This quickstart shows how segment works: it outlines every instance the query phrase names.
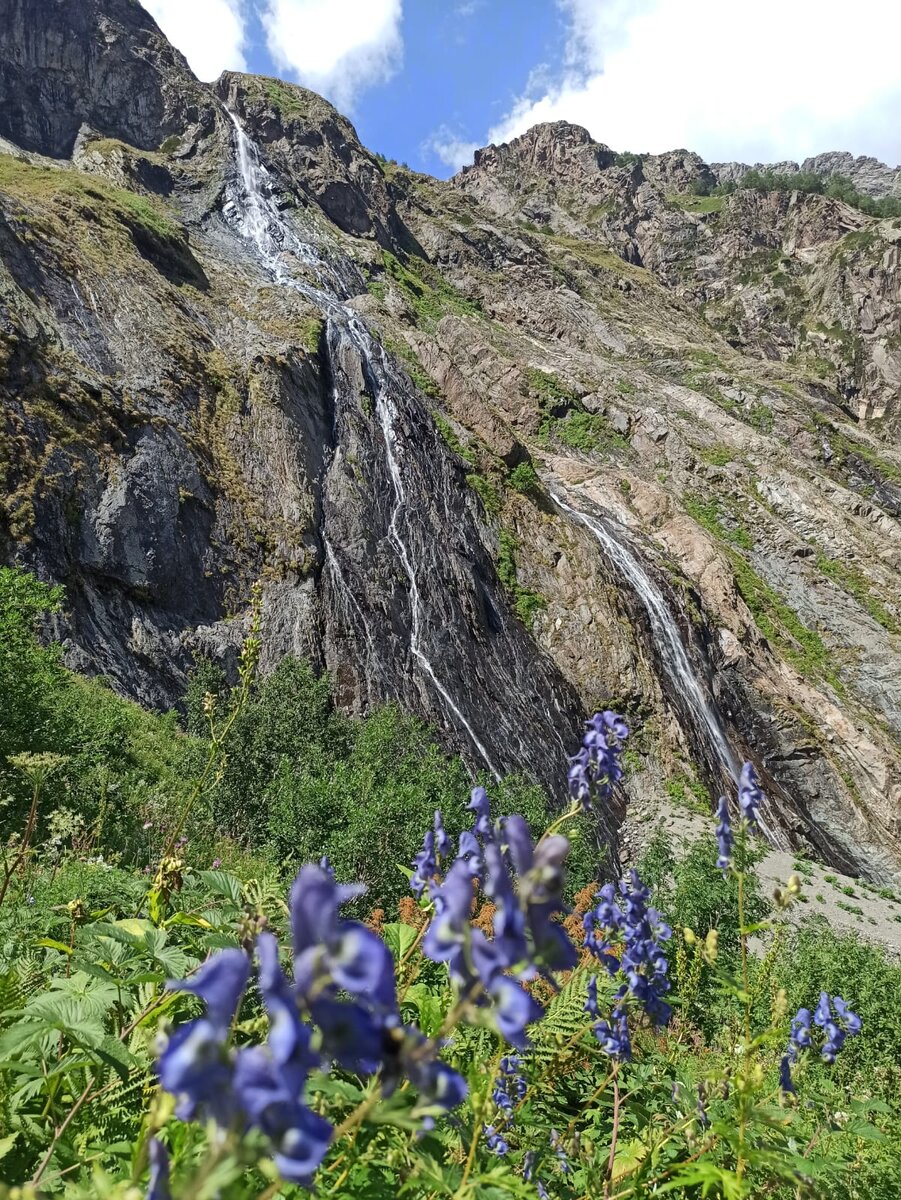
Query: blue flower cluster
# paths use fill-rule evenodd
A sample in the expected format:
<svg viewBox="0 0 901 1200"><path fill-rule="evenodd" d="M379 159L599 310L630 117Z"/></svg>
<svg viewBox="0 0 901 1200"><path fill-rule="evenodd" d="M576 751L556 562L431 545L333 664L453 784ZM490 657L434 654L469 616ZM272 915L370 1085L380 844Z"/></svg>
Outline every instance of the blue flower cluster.
<svg viewBox="0 0 901 1200"><path fill-rule="evenodd" d="M571 760L568 775L568 786L571 797L581 803L584 808L590 808L592 793L601 801L606 800L623 775L621 760L623 745L629 734L629 729L623 718L609 709L594 715L587 723L587 728L580 750Z"/></svg>
<svg viewBox="0 0 901 1200"><path fill-rule="evenodd" d="M763 801L763 796L753 764L746 762L743 766L740 776L738 794L739 809L741 818L748 830L755 832L759 830L759 809ZM727 797L721 796L718 803L717 814L717 824L715 830L718 846L717 867L725 873L731 865L734 838Z"/></svg>
<svg viewBox="0 0 901 1200"><path fill-rule="evenodd" d="M505 1113L509 1122L516 1104L523 1100L528 1089L526 1081L522 1074L523 1061L518 1055L510 1055L502 1058L499 1064L499 1071L495 1080L492 1098L497 1107Z"/></svg>
<svg viewBox="0 0 901 1200"><path fill-rule="evenodd" d="M309 1071L334 1064L363 1075L379 1072L383 1094L390 1094L400 1078L409 1079L419 1094L418 1114L426 1117L452 1108L465 1099L465 1081L437 1057L438 1047L414 1028L403 1026L399 1015L391 953L377 935L362 924L341 918L339 909L361 889L340 887L327 867L307 865L299 873L290 897L295 982L290 985L281 967L277 940L267 931L257 937L257 981L270 1021L265 1043L231 1048L231 1030L251 973L251 959L241 950L224 950L208 960L193 979L171 982L169 987L192 992L205 1001L205 1014L177 1029L163 1048L158 1064L160 1083L177 1098L176 1114L183 1120L212 1118L223 1128L253 1128L262 1131L271 1143L275 1163L284 1179L307 1185L327 1152L333 1132L331 1125L303 1103Z"/></svg>
<svg viewBox="0 0 901 1200"><path fill-rule="evenodd" d="M436 912L422 942L424 954L434 961L447 963L451 979L463 999L477 1007L490 1006L496 1028L509 1043L522 1049L527 1045L526 1026L540 1018L542 1010L521 984L541 973L571 969L577 961L576 951L563 927L553 918L562 910L563 866L570 847L567 838L549 835L534 846L525 819L515 815L493 823L485 789L475 788L468 807L475 813L474 826L460 835L457 855L440 878L438 856L430 857L430 840L428 836L414 868L422 876L428 871L428 894ZM493 938L471 924L477 889L494 905Z"/></svg>
<svg viewBox="0 0 901 1200"><path fill-rule="evenodd" d="M630 998L637 1002L655 1025L665 1025L671 1017L671 1007L661 998L669 990L668 965L663 944L671 938L671 930L657 910L649 906L650 893L633 869L629 881L605 885L597 895L598 905L586 913L583 920L586 947L596 955L611 976L620 974L625 977L615 996L610 1020L599 1020L595 1026L595 1034L606 1052L613 1058L628 1059L631 1055L627 1005ZM597 1016L597 980L594 976L589 982L586 1009L592 1016Z"/></svg>
<svg viewBox="0 0 901 1200"><path fill-rule="evenodd" d="M826 991L820 993L819 1002L813 1014L805 1007L800 1008L791 1022L788 1048L780 1063L780 1086L784 1092L795 1092L791 1075L791 1064L796 1063L802 1050L813 1048L813 1030L814 1025L823 1032L820 1041L820 1056L826 1063L833 1063L848 1037L859 1033L862 1024L858 1015L853 1012L841 996L830 997Z"/></svg>
<svg viewBox="0 0 901 1200"><path fill-rule="evenodd" d="M498 1132L494 1126L490 1125L486 1125L483 1130L488 1148L494 1153L499 1156L503 1156L507 1154L509 1150L509 1146L502 1134Z"/></svg>

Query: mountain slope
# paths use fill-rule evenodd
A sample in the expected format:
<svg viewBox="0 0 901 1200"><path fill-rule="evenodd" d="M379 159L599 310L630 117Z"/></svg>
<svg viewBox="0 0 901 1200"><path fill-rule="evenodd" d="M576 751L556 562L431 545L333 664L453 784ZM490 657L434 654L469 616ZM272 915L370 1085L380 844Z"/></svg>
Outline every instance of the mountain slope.
<svg viewBox="0 0 901 1200"><path fill-rule="evenodd" d="M226 73L212 89L196 83L137 3L92 1L78 9L43 0L41 28L64 35L69 67L18 0L0 0L2 82L17 101L0 112L0 133L15 143L0 160L0 386L4 399L5 555L67 585L71 609L62 628L72 663L153 706L176 701L194 650L229 656L241 639L252 579L264 579L264 664L300 652L333 674L341 703L355 711L392 698L431 718L478 769L525 769L556 790L585 710L611 702L629 712L636 730L633 793L671 791L695 777L715 792L745 754L760 765L771 799L765 816L776 844L810 847L827 862L883 880L897 874L901 681L897 572L901 550L901 458L894 447L900 365L897 221L876 219L827 196L752 192L700 197L691 190L717 182L712 169L685 152L628 162L571 125L541 126L508 147L491 147L447 184L380 160L360 146L352 126L317 95L278 81ZM105 110L110 79L131 90L140 63L140 120ZM55 71L66 102L55 106L42 85ZM602 836L613 841L619 813L611 812Z"/></svg>

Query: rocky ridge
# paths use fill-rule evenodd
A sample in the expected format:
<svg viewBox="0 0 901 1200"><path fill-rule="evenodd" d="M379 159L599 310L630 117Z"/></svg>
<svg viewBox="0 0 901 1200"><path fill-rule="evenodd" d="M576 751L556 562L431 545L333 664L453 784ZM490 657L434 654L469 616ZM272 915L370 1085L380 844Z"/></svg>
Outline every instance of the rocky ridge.
<svg viewBox="0 0 901 1200"><path fill-rule="evenodd" d="M67 585L71 608L61 629L71 662L154 706L177 700L194 651L231 655L241 638L252 579L264 580L264 664L301 652L332 674L341 703L353 711L392 698L431 718L478 769L525 769L555 788L584 711L609 701L629 712L635 730L629 788L633 801L687 788L715 793L728 782L728 755L755 757L772 796L767 815L777 845L805 846L839 868L888 881L899 862L901 459L894 445L899 393L899 229L822 196L694 196L696 180L716 181L716 170L685 151L631 161L569 125L541 126L507 147L489 147L448 184L383 161L361 146L351 125L318 96L279 81L228 73L210 89L195 82L137 3L92 0L73 9L45 0L39 36L20 0L0 0L0 87L17 102L0 110L0 133L12 143L0 158L0 387L4 400L4 555ZM125 117L103 108L113 76L142 98ZM676 635L700 700L692 701L659 623ZM705 706L715 713L729 751L721 752ZM72 86L63 107L46 88ZM601 835L615 842L615 812Z"/></svg>

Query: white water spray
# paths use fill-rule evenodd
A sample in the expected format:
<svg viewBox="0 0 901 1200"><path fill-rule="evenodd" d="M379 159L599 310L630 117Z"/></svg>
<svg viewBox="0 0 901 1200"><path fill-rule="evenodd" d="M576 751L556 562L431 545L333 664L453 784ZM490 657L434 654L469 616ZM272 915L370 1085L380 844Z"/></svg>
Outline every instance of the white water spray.
<svg viewBox="0 0 901 1200"><path fill-rule="evenodd" d="M679 627L663 595L632 551L615 537L611 530L598 519L574 507L551 489L550 498L563 510L591 531L618 572L623 577L646 611L662 665L677 694L684 698L699 725L703 728L721 763L735 782L739 779L739 765L727 739L720 721L694 671L683 643Z"/></svg>

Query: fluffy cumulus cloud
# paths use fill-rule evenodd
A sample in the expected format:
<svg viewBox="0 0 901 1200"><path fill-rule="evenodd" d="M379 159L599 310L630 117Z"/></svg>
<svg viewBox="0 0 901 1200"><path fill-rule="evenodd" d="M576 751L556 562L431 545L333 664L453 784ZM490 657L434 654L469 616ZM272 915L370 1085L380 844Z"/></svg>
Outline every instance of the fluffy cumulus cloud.
<svg viewBox="0 0 901 1200"><path fill-rule="evenodd" d="M361 91L373 84L387 81L400 67L403 49L401 33L402 0L265 0L262 17L271 56L278 67L297 76L303 84L325 95L341 108L350 108Z"/></svg>
<svg viewBox="0 0 901 1200"><path fill-rule="evenodd" d="M421 151L425 154L433 154L441 162L455 170L472 163L474 153L479 147L481 143L469 141L457 131L443 124L422 144Z"/></svg>
<svg viewBox="0 0 901 1200"><path fill-rule="evenodd" d="M212 81L225 69L246 70L245 56L246 30L241 0L142 0L143 6L154 18L169 40L185 55L192 70L201 80Z"/></svg>
<svg viewBox="0 0 901 1200"><path fill-rule="evenodd" d="M901 158L901 55L901 5L879 0L857 0L850 10L844 0L754 0L754 4L715 0L557 0L569 19L571 35L564 64L553 83L529 87L505 118L489 132L489 141L505 142L538 122L564 119L587 127L594 137L620 150L659 152L682 147L697 151L708 160L779 161L839 148L879 156L894 166Z"/></svg>

